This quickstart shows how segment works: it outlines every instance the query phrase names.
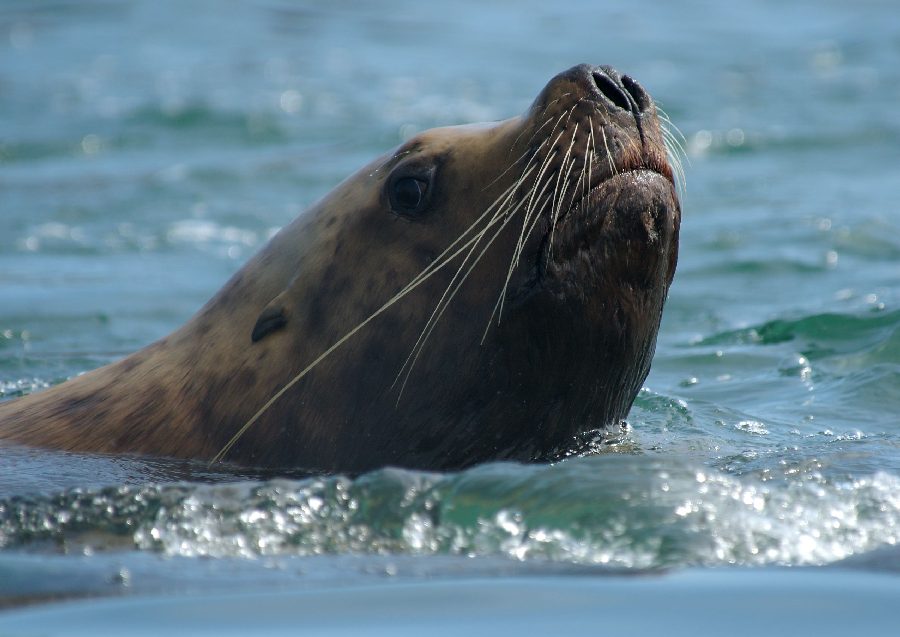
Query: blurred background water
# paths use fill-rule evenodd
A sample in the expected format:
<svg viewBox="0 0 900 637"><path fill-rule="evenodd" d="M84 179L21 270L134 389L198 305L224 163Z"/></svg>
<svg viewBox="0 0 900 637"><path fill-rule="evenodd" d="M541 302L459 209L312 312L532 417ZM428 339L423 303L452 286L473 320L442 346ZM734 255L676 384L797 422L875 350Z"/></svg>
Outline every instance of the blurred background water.
<svg viewBox="0 0 900 637"><path fill-rule="evenodd" d="M731 565L821 565L891 547L900 541L900 104L900 24L892 1L604 2L297 2L5 1L0 7L0 398L10 398L45 387L133 352L181 324L272 234L366 161L428 127L505 118L522 112L552 75L579 62L615 65L644 84L684 134L688 159L681 255L650 376L629 417L628 433L592 453L551 466L488 465L444 476L390 469L358 478L291 479L164 461L96 457L9 448L0 451L0 596L12 601L72 594L201 589L239 582L250 589L366 577L541 572L603 566L626 570Z"/></svg>

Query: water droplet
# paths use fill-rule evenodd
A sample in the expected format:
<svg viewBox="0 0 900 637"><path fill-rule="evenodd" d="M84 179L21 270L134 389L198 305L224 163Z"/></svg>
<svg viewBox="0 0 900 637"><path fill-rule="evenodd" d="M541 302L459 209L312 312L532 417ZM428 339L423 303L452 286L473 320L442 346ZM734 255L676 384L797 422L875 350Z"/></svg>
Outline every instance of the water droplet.
<svg viewBox="0 0 900 637"><path fill-rule="evenodd" d="M88 134L83 137L81 141L81 146L82 150L85 155L94 155L100 152L102 148L102 141L99 136L92 134Z"/></svg>
<svg viewBox="0 0 900 637"><path fill-rule="evenodd" d="M297 90L287 90L282 92L279 99L280 108L286 113L291 114L295 114L299 112L303 105L303 96Z"/></svg>

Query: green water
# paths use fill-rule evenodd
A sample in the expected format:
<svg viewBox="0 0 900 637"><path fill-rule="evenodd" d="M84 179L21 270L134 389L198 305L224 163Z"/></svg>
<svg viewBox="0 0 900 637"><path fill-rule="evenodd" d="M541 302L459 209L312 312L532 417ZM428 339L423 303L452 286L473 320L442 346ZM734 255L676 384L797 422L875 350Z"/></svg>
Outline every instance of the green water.
<svg viewBox="0 0 900 637"><path fill-rule="evenodd" d="M153 2L7 2L0 6L0 397L9 398L57 383L135 350L179 326L274 232L361 165L417 131L438 125L501 119L520 113L552 75L579 62L609 63L639 79L685 135L688 160L680 259L650 376L629 417L629 430L592 453L551 466L489 465L446 476L386 469L363 477L291 478L152 459L107 458L10 448L0 449L0 588L5 599L79 592L72 580L95 592L203 590L222 575L195 556L211 556L247 588L308 582L313 571L356 583L368 572L440 576L450 571L509 574L509 568L655 568L825 564L890 548L900 540L900 110L900 25L892 2L623 3L352 3L259 2L237 4Z"/></svg>

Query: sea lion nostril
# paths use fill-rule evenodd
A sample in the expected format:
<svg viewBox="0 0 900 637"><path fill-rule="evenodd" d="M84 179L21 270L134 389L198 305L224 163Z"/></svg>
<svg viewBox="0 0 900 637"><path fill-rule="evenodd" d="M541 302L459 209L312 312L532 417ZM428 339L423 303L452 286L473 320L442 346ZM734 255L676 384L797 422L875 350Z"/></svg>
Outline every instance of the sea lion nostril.
<svg viewBox="0 0 900 637"><path fill-rule="evenodd" d="M622 109L629 112L633 110L632 104L625 92L614 80L600 70L595 70L592 74L593 79L596 86L600 92L617 106Z"/></svg>
<svg viewBox="0 0 900 637"><path fill-rule="evenodd" d="M624 89L630 94L637 106L639 112L644 112L650 107L650 98L644 89L635 80L624 74L621 79Z"/></svg>

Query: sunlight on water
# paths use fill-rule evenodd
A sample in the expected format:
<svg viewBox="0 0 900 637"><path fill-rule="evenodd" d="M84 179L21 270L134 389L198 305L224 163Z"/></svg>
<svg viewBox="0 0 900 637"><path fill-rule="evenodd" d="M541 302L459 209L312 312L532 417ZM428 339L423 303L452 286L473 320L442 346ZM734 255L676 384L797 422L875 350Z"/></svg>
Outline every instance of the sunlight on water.
<svg viewBox="0 0 900 637"><path fill-rule="evenodd" d="M802 481L767 484L681 466L650 467L629 457L573 459L555 467L525 468L512 465L489 465L453 477L386 469L355 480L340 477L223 485L80 489L48 498L13 498L0 502L0 541L5 547L56 546L67 551L102 551L128 546L169 555L224 557L319 555L347 553L488 556L655 569L677 565L823 564L900 541L900 480L884 473L842 482L827 481L813 474Z"/></svg>

